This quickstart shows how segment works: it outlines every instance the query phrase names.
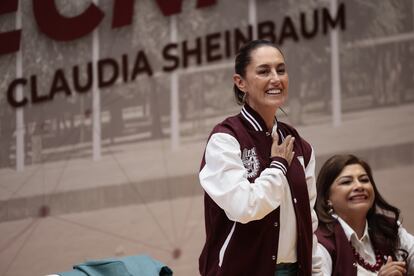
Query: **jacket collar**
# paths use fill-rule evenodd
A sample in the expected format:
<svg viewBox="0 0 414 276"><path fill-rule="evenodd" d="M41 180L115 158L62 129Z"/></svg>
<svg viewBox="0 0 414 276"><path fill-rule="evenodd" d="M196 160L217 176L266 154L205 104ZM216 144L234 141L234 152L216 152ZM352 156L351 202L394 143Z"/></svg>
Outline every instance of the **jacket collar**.
<svg viewBox="0 0 414 276"><path fill-rule="evenodd" d="M250 127L257 131L267 131L267 128L265 123L261 116L252 108L247 104L245 104L242 109L241 111L241 115L243 119L247 122Z"/></svg>
<svg viewBox="0 0 414 276"><path fill-rule="evenodd" d="M270 134L265 123L262 117L252 108L246 103L243 107L240 114L241 114L242 119L250 126L250 128L255 130L256 131L265 132L268 136L273 133L273 132L278 131L279 134L282 141L283 141L285 137L284 136L282 132L278 127L278 123L275 115L275 123Z"/></svg>
<svg viewBox="0 0 414 276"><path fill-rule="evenodd" d="M368 229L368 221L366 221L363 236L360 238L359 239L355 231L340 217L336 215L333 215L338 221L341 225L348 240L349 241L358 240L361 242L365 240L370 240Z"/></svg>

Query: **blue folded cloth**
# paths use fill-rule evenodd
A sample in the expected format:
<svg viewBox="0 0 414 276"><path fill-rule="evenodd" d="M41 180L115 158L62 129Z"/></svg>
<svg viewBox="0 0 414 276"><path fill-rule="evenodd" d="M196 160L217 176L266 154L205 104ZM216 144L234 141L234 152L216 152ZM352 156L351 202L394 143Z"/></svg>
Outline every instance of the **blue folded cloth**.
<svg viewBox="0 0 414 276"><path fill-rule="evenodd" d="M119 258L114 258L88 261L74 266L72 271L57 273L61 276L172 276L173 272L169 267L162 263L145 255L138 255L134 256L130 256Z"/></svg>

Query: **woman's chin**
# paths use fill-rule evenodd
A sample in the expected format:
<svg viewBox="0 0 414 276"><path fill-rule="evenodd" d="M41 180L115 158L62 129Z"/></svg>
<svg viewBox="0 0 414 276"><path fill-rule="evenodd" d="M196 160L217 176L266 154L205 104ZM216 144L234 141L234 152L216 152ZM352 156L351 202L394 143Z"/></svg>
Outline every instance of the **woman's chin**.
<svg viewBox="0 0 414 276"><path fill-rule="evenodd" d="M267 105L279 108L280 107L284 105L286 101L286 97L284 96L270 96L266 98L266 105Z"/></svg>

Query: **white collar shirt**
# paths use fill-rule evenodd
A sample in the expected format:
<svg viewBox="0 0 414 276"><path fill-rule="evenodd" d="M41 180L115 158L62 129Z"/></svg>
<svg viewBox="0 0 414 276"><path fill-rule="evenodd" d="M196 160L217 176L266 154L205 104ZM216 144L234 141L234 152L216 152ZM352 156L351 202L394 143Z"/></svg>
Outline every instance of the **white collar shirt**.
<svg viewBox="0 0 414 276"><path fill-rule="evenodd" d="M342 227L344 231L348 241L350 241L352 245L355 249L365 261L369 263L374 265L376 262L375 253L373 249L370 237L368 231L368 222L366 221L364 230L363 234L361 238L359 238L353 229L342 219L338 216L338 220ZM357 267L357 276L373 276L378 274L367 270L358 264Z"/></svg>

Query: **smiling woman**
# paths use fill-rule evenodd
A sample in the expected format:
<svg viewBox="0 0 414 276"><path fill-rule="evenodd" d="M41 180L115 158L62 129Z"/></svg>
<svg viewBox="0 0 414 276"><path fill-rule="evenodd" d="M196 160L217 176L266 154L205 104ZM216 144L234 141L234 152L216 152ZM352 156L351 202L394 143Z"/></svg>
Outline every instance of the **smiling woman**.
<svg viewBox="0 0 414 276"><path fill-rule="evenodd" d="M315 160L313 149L298 133L293 127L277 120L276 112L286 102L288 93L288 76L284 56L278 47L266 40L256 40L249 42L240 49L235 60L234 91L237 102L243 106L239 114L228 118L215 126L208 140L203 158L199 175L200 182L205 192L205 209L206 241L199 260L200 275L259 275L263 276L286 275L317 275L321 265L316 254L316 237L313 233L317 226L316 214L313 209L316 193L314 172Z"/></svg>
<svg viewBox="0 0 414 276"><path fill-rule="evenodd" d="M359 164L352 164L347 166L346 166L335 180L330 189L330 196L328 202L336 212L336 214L345 220L355 224L351 226L357 231L358 236L362 236L364 228L357 223L360 221L364 222L369 210L373 205L375 196L374 189L369 177L364 168Z"/></svg>
<svg viewBox="0 0 414 276"><path fill-rule="evenodd" d="M241 70L234 75L234 81L235 85L242 95L242 97L246 103L260 114L265 120L268 129L272 128L276 110L284 104L288 95L288 86L289 80L286 68L285 61L280 49L273 47L261 47L254 50L255 54L249 65L243 71Z"/></svg>
<svg viewBox="0 0 414 276"><path fill-rule="evenodd" d="M319 243L318 252L323 260L323 269L324 275L338 275L339 270L344 276L369 275L407 275L413 275L414 271L414 237L405 231L399 221L399 209L387 203L378 190L374 181L370 166L362 160L352 155L335 155L326 161L320 171L317 181L317 188L318 194L316 208L319 220L319 227L317 233Z"/></svg>

